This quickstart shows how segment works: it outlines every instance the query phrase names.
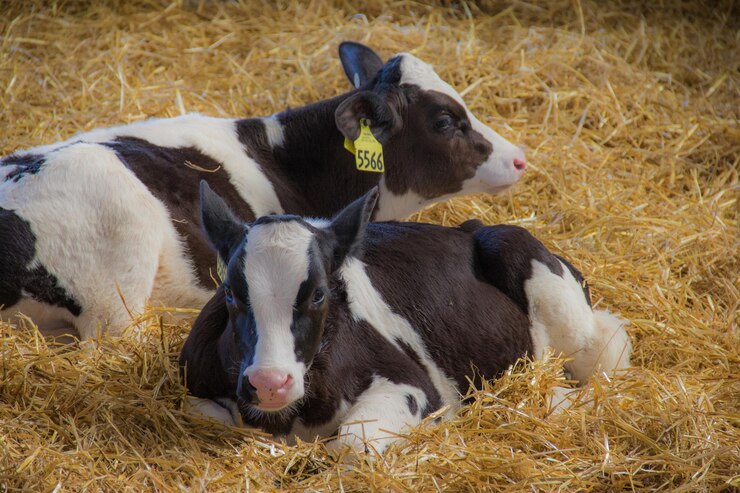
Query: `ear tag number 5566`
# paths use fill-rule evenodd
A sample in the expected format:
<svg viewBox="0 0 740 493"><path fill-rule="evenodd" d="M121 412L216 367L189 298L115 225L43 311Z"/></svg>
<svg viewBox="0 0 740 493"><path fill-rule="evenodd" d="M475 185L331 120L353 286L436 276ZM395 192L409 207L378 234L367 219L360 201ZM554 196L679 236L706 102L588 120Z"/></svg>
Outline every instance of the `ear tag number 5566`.
<svg viewBox="0 0 740 493"><path fill-rule="evenodd" d="M384 172L384 162L382 145L377 140L371 132L368 120L364 119L360 119L360 135L354 142L356 167L358 171L375 172Z"/></svg>

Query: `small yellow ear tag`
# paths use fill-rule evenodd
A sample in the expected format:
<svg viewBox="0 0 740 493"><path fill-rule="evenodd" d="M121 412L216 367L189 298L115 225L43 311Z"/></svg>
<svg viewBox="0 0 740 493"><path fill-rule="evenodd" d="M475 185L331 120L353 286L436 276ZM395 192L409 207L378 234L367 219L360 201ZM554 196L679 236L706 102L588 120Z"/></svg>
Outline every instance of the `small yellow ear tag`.
<svg viewBox="0 0 740 493"><path fill-rule="evenodd" d="M219 282L224 282L227 272L227 267L223 260L221 259L220 255L217 255L217 261L216 272L218 277Z"/></svg>
<svg viewBox="0 0 740 493"><path fill-rule="evenodd" d="M384 164L383 149L381 145L371 132L368 119L360 119L360 135L353 143L347 139L345 139L344 147L355 155L356 167L358 171L375 172L384 172Z"/></svg>
<svg viewBox="0 0 740 493"><path fill-rule="evenodd" d="M344 142L344 148L348 151L353 154L356 154L356 150L353 142L349 140L349 139L345 137Z"/></svg>

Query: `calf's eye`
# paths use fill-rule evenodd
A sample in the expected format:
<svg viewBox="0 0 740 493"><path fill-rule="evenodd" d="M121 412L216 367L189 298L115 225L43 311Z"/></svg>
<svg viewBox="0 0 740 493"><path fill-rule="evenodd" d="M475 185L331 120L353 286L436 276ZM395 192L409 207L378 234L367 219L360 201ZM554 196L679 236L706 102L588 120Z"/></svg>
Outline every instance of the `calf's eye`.
<svg viewBox="0 0 740 493"><path fill-rule="evenodd" d="M223 288L225 298L228 303L233 303L233 294L229 286L224 285Z"/></svg>
<svg viewBox="0 0 740 493"><path fill-rule="evenodd" d="M311 303L316 306L320 305L324 302L325 298L325 293L323 289L321 288L317 288L314 292Z"/></svg>
<svg viewBox="0 0 740 493"><path fill-rule="evenodd" d="M446 130L454 126L455 123L451 116L447 115L442 115L434 124L435 129L440 130Z"/></svg>

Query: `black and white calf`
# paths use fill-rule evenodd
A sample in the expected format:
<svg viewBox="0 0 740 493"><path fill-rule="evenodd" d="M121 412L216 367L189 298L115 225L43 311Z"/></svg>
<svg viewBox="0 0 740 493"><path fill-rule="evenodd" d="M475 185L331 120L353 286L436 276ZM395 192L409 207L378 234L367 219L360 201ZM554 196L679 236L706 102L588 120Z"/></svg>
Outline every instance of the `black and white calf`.
<svg viewBox="0 0 740 493"><path fill-rule="evenodd" d="M342 43L339 50L344 69L357 88L346 94L268 117L241 120L212 118L194 114L87 132L60 143L19 152L0 160L0 317L5 318L20 310L46 329L75 326L84 338L91 337L101 325L117 331L128 324L131 312L142 312L146 303L168 306L202 306L212 293L215 258L202 236L198 210L198 182L204 178L247 221L267 214L284 213L328 217L377 184L383 192L375 219L400 219L433 202L472 192L500 192L517 182L525 167L523 152L472 116L458 93L423 62L410 54L397 55L384 64L372 50L356 43ZM360 118L370 119L372 132L383 145L386 170L384 174L357 171L353 156L343 146L344 138L358 138Z"/></svg>
<svg viewBox="0 0 740 493"><path fill-rule="evenodd" d="M583 383L594 373L628 366L631 346L621 319L605 311L593 311L583 277L570 263L556 256L522 228L511 226L486 227L474 220L454 229L422 223L368 223L377 197L376 189L351 204L330 222L285 215L265 216L246 226L237 220L222 200L203 185L203 223L214 248L229 262L226 279L199 315L181 352L180 363L189 392L200 398L199 411L226 422L258 427L276 435L307 440L339 434L334 444L381 451L399 434L445 404L454 410L472 380L495 378L525 354L540 358L548 347L573 359L565 365L571 376Z"/></svg>

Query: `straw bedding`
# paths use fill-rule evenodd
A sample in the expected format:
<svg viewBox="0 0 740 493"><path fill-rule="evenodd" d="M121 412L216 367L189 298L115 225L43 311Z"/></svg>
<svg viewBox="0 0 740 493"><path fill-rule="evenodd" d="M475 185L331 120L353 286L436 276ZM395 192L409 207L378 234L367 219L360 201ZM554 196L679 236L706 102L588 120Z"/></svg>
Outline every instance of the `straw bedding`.
<svg viewBox="0 0 740 493"><path fill-rule="evenodd" d="M0 152L51 142L91 128L195 111L218 116L262 115L340 93L348 87L335 54L340 39L363 40L385 56L408 50L433 63L442 77L458 88L479 117L513 142L526 146L530 167L523 180L510 195L469 197L432 207L412 219L453 225L471 217L526 226L554 251L569 256L591 282L596 306L609 307L631 320L634 370L594 382L572 409L558 415L546 415L546 391L558 383L557 361L521 365L484 389L452 422L420 428L381 459L347 469L328 458L321 444L305 443L291 448L264 437L187 417L175 359L190 326L162 324L155 310L141 316L147 327L142 341L104 338L96 349L49 347L28 324L16 330L0 322L0 491L153 491L196 490L260 491L278 489L430 491L435 490L548 491L727 491L740 489L740 356L738 352L739 247L738 212L740 17L734 2L668 2L650 7L638 2L444 2L438 5L373 0L356 9L345 2L149 2L17 2L0 3Z"/></svg>

